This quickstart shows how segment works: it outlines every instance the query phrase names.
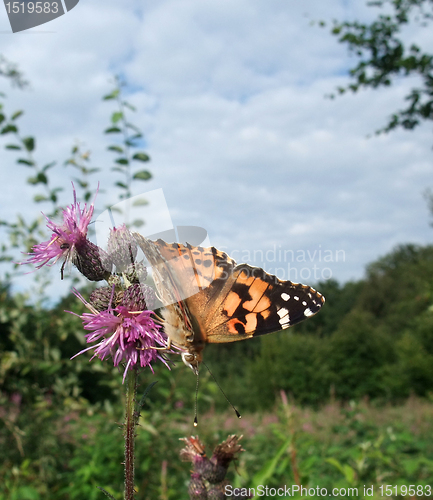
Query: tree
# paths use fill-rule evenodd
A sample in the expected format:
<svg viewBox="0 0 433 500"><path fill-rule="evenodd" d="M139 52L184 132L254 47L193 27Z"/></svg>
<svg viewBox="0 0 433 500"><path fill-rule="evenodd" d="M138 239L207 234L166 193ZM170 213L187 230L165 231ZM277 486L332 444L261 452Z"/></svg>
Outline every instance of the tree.
<svg viewBox="0 0 433 500"><path fill-rule="evenodd" d="M403 28L410 23L415 23L421 27L426 27L433 17L433 0L380 0L368 2L368 5L382 8L387 6L391 7L392 14L379 14L376 20L370 24L364 24L357 22L341 22L335 21L331 33L338 37L339 42L347 45L351 53L355 54L359 61L350 71L352 82L346 87L337 88L340 95L350 90L354 92L363 87L377 88L383 86L390 86L398 77L419 76L420 85L412 88L405 98L408 103L406 107L395 112L390 118L386 126L375 133L388 132L398 127L411 130L417 126L424 120L433 120L433 54L426 52L419 46L414 44L408 45L403 41L402 32Z"/></svg>

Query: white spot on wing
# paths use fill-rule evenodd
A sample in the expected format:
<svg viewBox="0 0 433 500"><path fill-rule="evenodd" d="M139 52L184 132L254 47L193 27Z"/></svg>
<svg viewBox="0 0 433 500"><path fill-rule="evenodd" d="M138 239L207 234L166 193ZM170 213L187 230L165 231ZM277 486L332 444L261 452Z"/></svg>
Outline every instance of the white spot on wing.
<svg viewBox="0 0 433 500"><path fill-rule="evenodd" d="M284 301L288 301L290 299L290 295L286 293L282 293L281 296L281 297Z"/></svg>
<svg viewBox="0 0 433 500"><path fill-rule="evenodd" d="M304 315L307 317L309 317L313 315L314 314L308 307L306 310L305 308Z"/></svg>
<svg viewBox="0 0 433 500"><path fill-rule="evenodd" d="M287 315L289 311L287 309L283 308L282 308L278 310L277 313L280 317L281 318L282 318ZM281 324L281 321L280 322Z"/></svg>
<svg viewBox="0 0 433 500"><path fill-rule="evenodd" d="M285 308L280 308L277 312L277 313L280 317L280 318L279 322L282 328L283 329L288 328L290 325L289 311Z"/></svg>

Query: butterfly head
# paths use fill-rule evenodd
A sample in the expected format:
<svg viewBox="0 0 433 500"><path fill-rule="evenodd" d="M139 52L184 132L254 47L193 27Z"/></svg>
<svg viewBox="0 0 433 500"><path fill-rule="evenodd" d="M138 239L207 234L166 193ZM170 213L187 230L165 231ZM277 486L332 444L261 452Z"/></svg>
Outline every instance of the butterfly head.
<svg viewBox="0 0 433 500"><path fill-rule="evenodd" d="M202 360L202 356L201 352L185 352L181 354L182 359L185 365L192 369L193 373L197 376L199 371L199 366Z"/></svg>

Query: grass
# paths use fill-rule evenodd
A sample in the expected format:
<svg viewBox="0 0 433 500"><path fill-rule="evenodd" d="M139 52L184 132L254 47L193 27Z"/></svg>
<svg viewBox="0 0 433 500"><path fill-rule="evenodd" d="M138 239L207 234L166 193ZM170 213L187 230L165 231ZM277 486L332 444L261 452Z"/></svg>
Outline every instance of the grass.
<svg viewBox="0 0 433 500"><path fill-rule="evenodd" d="M433 485L433 403L413 396L398 406L373 404L368 401L341 403L333 401L318 409L304 408L291 404L283 393L281 402L268 412L244 414L240 420L230 411L219 413L213 410L199 414L199 428L192 427L193 416L189 410L148 408L143 412L138 429L136 479L138 500L186 500L190 465L180 461L179 454L182 444L178 439L192 434L200 436L210 456L214 446L232 434L243 435L242 443L245 450L229 473L228 480L233 487L256 488L262 487L275 488L298 486L317 489L327 488L327 497L338 497L331 493L333 488L339 488L338 498L380 498L380 487L392 486L389 498L431 496L426 485ZM118 416L109 411L92 411L73 412L51 427L53 434L41 436L44 441L56 443L58 447L37 460L29 458L28 444L24 444L24 456L4 450L4 461L0 469L0 500L18 500L47 498L55 500L94 499L105 498L96 486L102 486L118 499L122 490L122 439ZM420 488L417 495L409 494L409 485ZM26 436L26 443L32 442L32 436ZM270 494L261 497L273 498Z"/></svg>

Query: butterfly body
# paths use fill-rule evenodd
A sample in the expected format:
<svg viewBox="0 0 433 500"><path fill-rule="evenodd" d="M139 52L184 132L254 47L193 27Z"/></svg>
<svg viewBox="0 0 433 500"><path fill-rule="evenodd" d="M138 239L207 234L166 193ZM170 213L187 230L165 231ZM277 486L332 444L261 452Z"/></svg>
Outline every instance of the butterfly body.
<svg viewBox="0 0 433 500"><path fill-rule="evenodd" d="M135 238L152 267L153 277L159 295L164 307L162 313L164 321L164 329L170 343L181 349L183 361L196 373L202 358L202 351L207 343L224 343L247 339L285 329L317 313L323 304L325 299L320 293L308 286L281 280L260 268L242 264L237 265L229 256L213 247L206 248L174 243L167 243L162 240L152 241L136 233Z"/></svg>

